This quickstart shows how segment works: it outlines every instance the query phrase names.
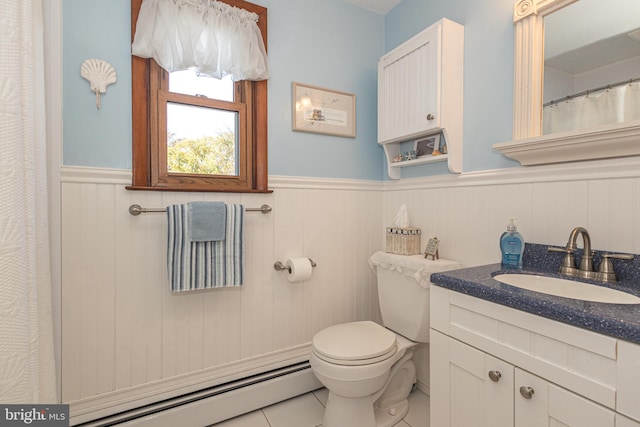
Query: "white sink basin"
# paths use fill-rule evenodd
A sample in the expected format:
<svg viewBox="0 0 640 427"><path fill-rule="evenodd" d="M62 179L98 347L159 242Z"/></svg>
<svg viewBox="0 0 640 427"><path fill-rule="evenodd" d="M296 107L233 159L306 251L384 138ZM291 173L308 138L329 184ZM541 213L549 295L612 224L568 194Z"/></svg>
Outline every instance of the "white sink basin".
<svg viewBox="0 0 640 427"><path fill-rule="evenodd" d="M579 300L604 303L623 304L640 304L640 298L631 294L613 289L581 282L552 277L524 274L507 274L494 275L493 279L509 285L546 294Z"/></svg>

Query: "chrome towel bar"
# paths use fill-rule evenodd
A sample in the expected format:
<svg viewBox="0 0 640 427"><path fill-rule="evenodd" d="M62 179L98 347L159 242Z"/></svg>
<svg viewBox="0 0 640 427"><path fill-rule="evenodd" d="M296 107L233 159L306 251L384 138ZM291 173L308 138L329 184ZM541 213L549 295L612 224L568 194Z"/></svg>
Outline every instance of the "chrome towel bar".
<svg viewBox="0 0 640 427"><path fill-rule="evenodd" d="M137 204L132 204L129 208L129 213L134 216L140 215L142 213L162 212L166 212L166 208L144 208ZM272 207L264 203L260 208L245 208L245 211L250 212L260 212L264 214L270 213L272 211Z"/></svg>

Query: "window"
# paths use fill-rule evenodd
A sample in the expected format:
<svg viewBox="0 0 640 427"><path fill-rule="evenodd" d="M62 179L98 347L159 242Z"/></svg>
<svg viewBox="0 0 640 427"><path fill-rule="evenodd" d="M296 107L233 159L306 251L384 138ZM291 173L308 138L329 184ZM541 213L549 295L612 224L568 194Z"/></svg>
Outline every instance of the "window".
<svg viewBox="0 0 640 427"><path fill-rule="evenodd" d="M133 177L130 189L189 191L267 192L267 80L255 81L243 80L235 82L228 76L220 80L196 73L193 69L169 72L160 67L154 60L132 56ZM257 14L259 27L266 48L267 20L267 9L241 0L219 0L219 1ZM132 42L143 0L132 0Z"/></svg>

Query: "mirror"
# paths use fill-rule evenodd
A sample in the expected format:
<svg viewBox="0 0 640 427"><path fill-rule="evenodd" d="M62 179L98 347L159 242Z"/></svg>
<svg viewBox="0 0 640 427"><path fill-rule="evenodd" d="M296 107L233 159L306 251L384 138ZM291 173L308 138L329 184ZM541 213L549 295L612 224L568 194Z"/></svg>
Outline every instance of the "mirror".
<svg viewBox="0 0 640 427"><path fill-rule="evenodd" d="M532 165L640 155L640 120L598 126L598 128L566 131L543 135L542 123L544 50L544 19L578 1L582 2L588 0L518 0L514 7L514 98L513 121L513 141L493 144L494 148L506 156L515 159L523 165ZM624 0L602 2L608 11L612 3ZM630 13L638 10L636 6L626 9ZM590 10L590 14L598 13ZM601 14L600 20L605 20ZM578 19L571 18L574 22Z"/></svg>
<svg viewBox="0 0 640 427"><path fill-rule="evenodd" d="M581 0L544 17L544 73L542 133L545 134L582 129L593 128L600 125L632 121L640 118L640 56L640 10L637 6L637 0L617 0L605 2L598 0Z"/></svg>

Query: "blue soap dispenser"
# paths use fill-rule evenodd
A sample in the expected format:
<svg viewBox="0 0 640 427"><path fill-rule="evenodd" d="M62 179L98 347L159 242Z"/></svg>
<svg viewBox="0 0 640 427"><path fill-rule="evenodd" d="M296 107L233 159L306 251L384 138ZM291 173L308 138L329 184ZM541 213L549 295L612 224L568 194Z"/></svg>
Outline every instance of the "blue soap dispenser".
<svg viewBox="0 0 640 427"><path fill-rule="evenodd" d="M515 218L510 218L510 223L507 227L507 231L503 233L500 239L500 246L502 254L502 269L522 269L522 257L524 250L524 240L521 234L517 230L515 223Z"/></svg>

